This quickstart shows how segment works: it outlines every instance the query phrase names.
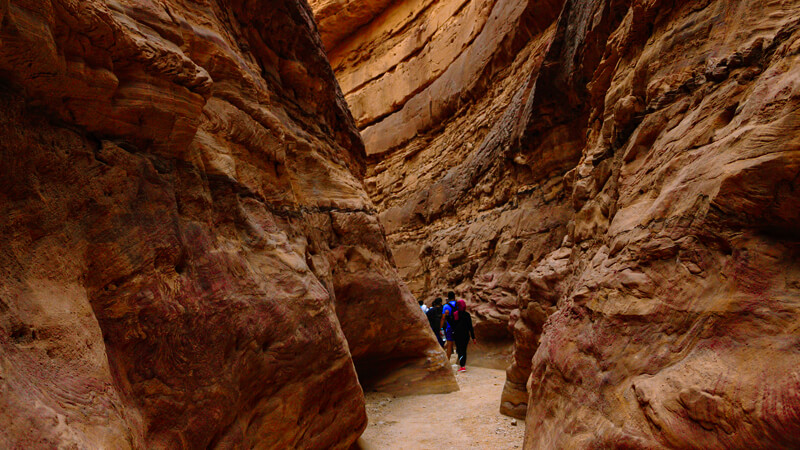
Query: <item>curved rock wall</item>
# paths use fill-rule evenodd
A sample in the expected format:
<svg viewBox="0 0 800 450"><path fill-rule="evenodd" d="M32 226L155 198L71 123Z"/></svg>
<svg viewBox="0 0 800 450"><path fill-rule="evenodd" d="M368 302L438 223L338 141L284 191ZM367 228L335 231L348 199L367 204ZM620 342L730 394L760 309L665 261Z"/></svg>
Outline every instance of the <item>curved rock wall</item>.
<svg viewBox="0 0 800 450"><path fill-rule="evenodd" d="M557 121L585 131L581 162L567 175L574 213L564 245L546 258L528 277L536 293L531 300L556 296L558 311L547 320L537 351L517 352L517 364L532 364L525 448L559 447L788 448L795 446L800 424L796 383L790 375L800 356L795 348L800 320L800 249L798 183L800 176L800 77L800 11L796 2L568 1L545 64L557 68L550 78L558 91L566 94ZM520 142L534 142L542 132L535 93L527 107L533 112Z"/></svg>
<svg viewBox="0 0 800 450"><path fill-rule="evenodd" d="M368 154L367 189L379 208L399 270L415 294L427 300L452 287L467 297L487 333L501 335L507 321L516 341L501 410L527 419L526 448L699 448L792 447L797 431L797 395L790 367L795 364L800 291L797 220L800 143L798 137L798 66L800 9L795 1L689 1L650 0L418 2L398 2L327 50L364 139Z"/></svg>
<svg viewBox="0 0 800 450"><path fill-rule="evenodd" d="M349 448L367 423L357 369L367 385L395 392L435 392L456 388L454 379L411 293L399 279L372 204L362 185L364 148L330 68L306 4L293 1L0 0L0 261L0 447L183 448L222 447Z"/></svg>

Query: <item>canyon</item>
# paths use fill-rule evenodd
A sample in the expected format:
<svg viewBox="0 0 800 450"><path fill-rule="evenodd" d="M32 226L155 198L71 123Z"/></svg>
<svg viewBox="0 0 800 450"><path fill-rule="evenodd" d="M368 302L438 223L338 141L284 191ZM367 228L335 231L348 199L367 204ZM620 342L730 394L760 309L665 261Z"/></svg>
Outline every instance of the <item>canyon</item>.
<svg viewBox="0 0 800 450"><path fill-rule="evenodd" d="M309 7L301 1L123 1L0 0L0 317L0 448L350 448L367 425L363 387L401 394L445 392L457 389L456 381L413 296L397 274L372 203L363 188L364 148L324 54Z"/></svg>
<svg viewBox="0 0 800 450"><path fill-rule="evenodd" d="M364 391L396 396L454 392L459 386L418 305L453 291L468 301L479 340L514 349L497 409L525 421L524 448L795 448L800 433L800 146L800 1L776 0L0 0L0 448L352 448L368 425Z"/></svg>
<svg viewBox="0 0 800 450"><path fill-rule="evenodd" d="M415 0L371 3L371 9L349 0L311 0L328 55L365 144L367 156L366 187L380 213L399 272L417 297L429 301L451 289L466 298L479 320L478 339L514 340L514 356L500 405L504 413L527 420L525 448L793 448L800 432L796 366L800 304L799 254L800 108L800 5L797 1L539 0Z"/></svg>

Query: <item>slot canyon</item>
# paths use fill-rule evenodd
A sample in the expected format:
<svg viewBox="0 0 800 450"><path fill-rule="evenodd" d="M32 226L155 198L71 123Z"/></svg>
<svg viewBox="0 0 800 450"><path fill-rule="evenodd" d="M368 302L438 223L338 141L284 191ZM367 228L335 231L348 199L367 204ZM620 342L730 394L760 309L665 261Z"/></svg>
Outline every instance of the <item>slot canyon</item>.
<svg viewBox="0 0 800 450"><path fill-rule="evenodd" d="M358 448L376 416L371 394L420 410L422 398L458 403L465 395L487 395L491 411L519 423L522 449L771 449L800 447L800 73L800 0L0 0L0 449ZM485 369L456 374L419 307L451 291L467 301L483 356L504 369L495 394L470 386ZM439 448L403 437L386 448ZM485 436L469 448L507 448ZM443 430L468 428L441 416ZM475 423L496 420L475 407Z"/></svg>

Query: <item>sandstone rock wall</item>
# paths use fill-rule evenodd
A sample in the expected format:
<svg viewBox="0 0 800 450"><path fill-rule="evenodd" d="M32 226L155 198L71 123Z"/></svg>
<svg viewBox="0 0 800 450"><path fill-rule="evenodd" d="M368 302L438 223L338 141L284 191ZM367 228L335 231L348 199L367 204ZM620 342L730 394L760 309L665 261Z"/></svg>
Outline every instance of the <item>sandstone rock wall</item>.
<svg viewBox="0 0 800 450"><path fill-rule="evenodd" d="M552 157L534 172L503 157L526 94L519 83L537 72L556 27L552 26L561 8L561 1L397 1L327 52L365 142L368 157L367 188L380 212L399 271L415 295L429 301L451 289L463 294L477 311L479 332L485 338L510 340L507 322L517 303L517 291L525 282L526 270L558 244L565 234L569 210L558 199L566 197L559 177L578 161L580 153ZM326 23L331 21L323 2L311 2L324 36Z"/></svg>
<svg viewBox="0 0 800 450"><path fill-rule="evenodd" d="M372 204L362 185L364 148L323 51L308 6L298 1L137 1L0 0L0 296L0 446L27 448L239 448L262 447L349 448L367 423L357 369L367 385L402 393L414 389L429 392L456 388L448 367L412 296L398 276Z"/></svg>
<svg viewBox="0 0 800 450"><path fill-rule="evenodd" d="M701 448L792 447L798 432L796 384L791 374L799 356L796 350L800 277L798 262L798 129L800 4L796 1L562 0L490 2L398 2L327 50L365 142L369 161L367 188L379 209L397 265L415 295L429 299L452 287L467 297L481 320L484 334L502 335L507 321L515 339L515 361L509 371L501 410L527 419L526 448Z"/></svg>
<svg viewBox="0 0 800 450"><path fill-rule="evenodd" d="M530 299L556 297L558 311L547 320L538 350L517 352L517 365L532 363L526 448L559 447L790 448L796 445L800 422L796 412L800 399L791 373L800 356L794 346L800 321L799 197L800 163L800 76L800 8L797 2L571 1L566 4L545 65L558 68L552 76L556 90L565 94L558 121L585 132L581 161L567 176L574 214L565 243L536 267L528 278L536 293ZM520 153L529 153L542 131L535 94L527 107L533 114L521 136Z"/></svg>

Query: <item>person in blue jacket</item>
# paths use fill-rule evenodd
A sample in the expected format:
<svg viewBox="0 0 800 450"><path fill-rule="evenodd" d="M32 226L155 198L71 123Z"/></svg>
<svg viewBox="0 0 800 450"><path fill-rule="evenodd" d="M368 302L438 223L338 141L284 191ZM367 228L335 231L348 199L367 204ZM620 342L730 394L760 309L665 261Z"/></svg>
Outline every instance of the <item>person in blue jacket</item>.
<svg viewBox="0 0 800 450"><path fill-rule="evenodd" d="M447 359L449 361L453 351L454 340L453 329L451 325L456 310L457 312L457 305L454 292L452 291L447 293L448 301L443 308L441 322L441 328L444 328L445 334L445 348Z"/></svg>

